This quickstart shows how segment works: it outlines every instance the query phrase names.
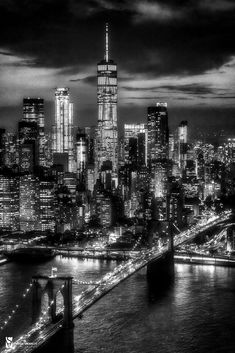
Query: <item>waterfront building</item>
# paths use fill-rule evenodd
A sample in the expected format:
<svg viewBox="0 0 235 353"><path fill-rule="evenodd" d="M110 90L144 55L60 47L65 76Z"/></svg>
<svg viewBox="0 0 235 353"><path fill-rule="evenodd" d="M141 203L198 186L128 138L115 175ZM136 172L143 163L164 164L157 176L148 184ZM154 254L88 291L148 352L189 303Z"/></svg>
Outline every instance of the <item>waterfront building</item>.
<svg viewBox="0 0 235 353"><path fill-rule="evenodd" d="M27 175L20 176L19 193L20 217L20 231L31 231L40 230L40 226L39 203L39 181L36 177L31 174Z"/></svg>
<svg viewBox="0 0 235 353"><path fill-rule="evenodd" d="M0 228L11 230L19 230L19 177L10 171L5 171L0 173Z"/></svg>

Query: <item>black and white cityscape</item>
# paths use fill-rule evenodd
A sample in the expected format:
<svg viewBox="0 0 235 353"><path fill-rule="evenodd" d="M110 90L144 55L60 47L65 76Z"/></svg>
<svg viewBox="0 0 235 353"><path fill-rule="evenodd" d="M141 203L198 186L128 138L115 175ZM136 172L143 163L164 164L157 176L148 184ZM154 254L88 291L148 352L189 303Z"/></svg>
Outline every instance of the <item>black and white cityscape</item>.
<svg viewBox="0 0 235 353"><path fill-rule="evenodd" d="M85 1L38 0L33 3L11 0L0 3L2 34L0 42L0 327L0 349L2 353L57 352L173 353L235 352L235 320L233 315L235 275L235 145L234 104L235 50L231 33L234 29L235 5L231 0L190 2L184 1L107 1L103 0Z"/></svg>

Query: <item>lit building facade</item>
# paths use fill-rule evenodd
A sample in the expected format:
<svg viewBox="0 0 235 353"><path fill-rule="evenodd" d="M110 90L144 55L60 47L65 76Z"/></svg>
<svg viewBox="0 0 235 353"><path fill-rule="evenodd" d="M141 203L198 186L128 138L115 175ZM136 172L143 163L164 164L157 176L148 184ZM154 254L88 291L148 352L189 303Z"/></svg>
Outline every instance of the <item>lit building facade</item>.
<svg viewBox="0 0 235 353"><path fill-rule="evenodd" d="M44 100L41 98L32 98L28 97L23 99L23 119L21 119L25 122L32 123L32 122L37 124L38 128L38 164L45 167L46 163L44 151L45 139L45 126L44 105Z"/></svg>
<svg viewBox="0 0 235 353"><path fill-rule="evenodd" d="M145 124L124 124L124 159L125 163L130 164L134 166L139 167L147 165L147 129Z"/></svg>
<svg viewBox="0 0 235 353"><path fill-rule="evenodd" d="M19 177L11 173L0 174L0 228L11 230L19 230Z"/></svg>
<svg viewBox="0 0 235 353"><path fill-rule="evenodd" d="M55 211L56 207L55 202L55 186L53 181L48 179L49 180L40 180L39 184L39 188L40 210L40 218L41 230L44 231L51 230L53 233L55 230Z"/></svg>
<svg viewBox="0 0 235 353"><path fill-rule="evenodd" d="M155 160L168 158L169 131L168 126L168 120L167 103L156 103L156 106L148 107L148 117L147 121L148 137L148 164L151 165L153 164Z"/></svg>
<svg viewBox="0 0 235 353"><path fill-rule="evenodd" d="M187 161L187 157L188 141L188 125L187 121L182 121L179 126L178 129L178 155L179 167L182 171L185 169Z"/></svg>
<svg viewBox="0 0 235 353"><path fill-rule="evenodd" d="M70 101L70 96L68 88L57 88L55 92L55 123L53 127L53 137L52 150L53 154L67 154L68 158L67 157L68 163L67 169L70 173L74 171L74 162L73 139L73 105Z"/></svg>
<svg viewBox="0 0 235 353"><path fill-rule="evenodd" d="M31 175L25 175L20 177L19 193L20 215L20 230L25 231L29 231L40 230L39 207L39 181L35 176Z"/></svg>
<svg viewBox="0 0 235 353"><path fill-rule="evenodd" d="M79 130L76 137L76 170L78 181L84 184L85 184L86 174L87 165L88 161L88 140L84 130L80 129Z"/></svg>
<svg viewBox="0 0 235 353"><path fill-rule="evenodd" d="M98 179L100 171L108 169L112 171L112 180L117 183L118 157L118 141L117 118L117 65L109 58L108 25L106 25L106 36L105 55L103 60L98 63L97 71L98 81L97 93L98 113L98 124L96 134L95 148L96 160L96 173Z"/></svg>

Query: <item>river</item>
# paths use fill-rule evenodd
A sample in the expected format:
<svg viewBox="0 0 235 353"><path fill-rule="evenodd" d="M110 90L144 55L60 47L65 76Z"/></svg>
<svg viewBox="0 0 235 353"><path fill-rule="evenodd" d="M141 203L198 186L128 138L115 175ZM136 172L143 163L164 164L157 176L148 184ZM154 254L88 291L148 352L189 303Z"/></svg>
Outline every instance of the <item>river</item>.
<svg viewBox="0 0 235 353"><path fill-rule="evenodd" d="M90 308L84 315L82 320L75 320L74 335L74 352L81 353L96 353L100 352L113 353L217 353L235 353L235 317L234 313L235 295L235 268L231 268L197 265L175 264L175 278L168 286L163 288L160 284L154 288L146 281L146 271L142 270L123 282ZM24 299L22 295L32 276L36 274L50 274L51 267L57 267L59 275L69 274L82 281L89 281L96 280L115 267L117 263L113 261L87 260L57 257L48 263L32 265L8 263L0 267L0 319L2 323L17 303L20 308L1 333L1 344L3 344L6 336L10 336L14 339L19 335L31 324L31 295ZM74 285L73 289L74 295L79 294L86 286ZM53 351L57 351L56 344Z"/></svg>

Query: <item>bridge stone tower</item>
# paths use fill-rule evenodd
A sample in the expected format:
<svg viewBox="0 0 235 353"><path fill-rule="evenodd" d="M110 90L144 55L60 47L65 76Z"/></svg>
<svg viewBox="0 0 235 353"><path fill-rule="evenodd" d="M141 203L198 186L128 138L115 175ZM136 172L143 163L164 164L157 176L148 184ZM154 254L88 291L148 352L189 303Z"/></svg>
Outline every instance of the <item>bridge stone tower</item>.
<svg viewBox="0 0 235 353"><path fill-rule="evenodd" d="M165 254L161 259L156 259L150 262L147 266L147 277L148 281L153 282L151 283L156 285L158 281L162 283L167 282L174 276L174 239L172 226L172 222L170 220L168 223L168 250Z"/></svg>
<svg viewBox="0 0 235 353"><path fill-rule="evenodd" d="M45 276L37 275L32 278L33 281L32 294L33 292L32 301L33 308L32 313L32 322L35 323L38 319L41 312L42 296L47 293L49 300L50 309L49 310L49 315L53 323L57 322L59 318L56 314L56 296L59 291L62 294L64 307L63 318L63 327L67 329L73 328L72 301L72 276L59 277Z"/></svg>

